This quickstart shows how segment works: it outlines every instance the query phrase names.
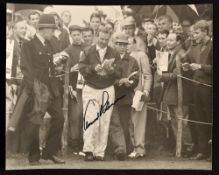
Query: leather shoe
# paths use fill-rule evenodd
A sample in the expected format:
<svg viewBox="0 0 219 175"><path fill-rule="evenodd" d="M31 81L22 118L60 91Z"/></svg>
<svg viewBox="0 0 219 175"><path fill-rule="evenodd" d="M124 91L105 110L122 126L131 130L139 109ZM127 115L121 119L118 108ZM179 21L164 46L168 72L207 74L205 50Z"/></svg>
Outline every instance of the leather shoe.
<svg viewBox="0 0 219 175"><path fill-rule="evenodd" d="M104 161L104 157L99 156L95 156L94 159L94 160L99 161Z"/></svg>
<svg viewBox="0 0 219 175"><path fill-rule="evenodd" d="M126 157L126 154L124 153L117 153L116 156L117 159L121 161L124 161Z"/></svg>
<svg viewBox="0 0 219 175"><path fill-rule="evenodd" d="M50 160L54 162L56 164L65 164L65 161L61 159L60 159L56 156L47 157L43 155L42 158L42 159L46 160Z"/></svg>
<svg viewBox="0 0 219 175"><path fill-rule="evenodd" d="M48 158L56 164L65 164L65 161L55 156L50 157L52 158Z"/></svg>
<svg viewBox="0 0 219 175"><path fill-rule="evenodd" d="M202 160L206 158L206 156L202 153L198 153L198 154L190 159L195 160Z"/></svg>
<svg viewBox="0 0 219 175"><path fill-rule="evenodd" d="M86 153L84 160L87 161L93 161L94 160L93 153L91 152L86 152L85 155Z"/></svg>
<svg viewBox="0 0 219 175"><path fill-rule="evenodd" d="M36 166L42 164L38 161L33 161L28 163L30 164L28 165L32 166Z"/></svg>

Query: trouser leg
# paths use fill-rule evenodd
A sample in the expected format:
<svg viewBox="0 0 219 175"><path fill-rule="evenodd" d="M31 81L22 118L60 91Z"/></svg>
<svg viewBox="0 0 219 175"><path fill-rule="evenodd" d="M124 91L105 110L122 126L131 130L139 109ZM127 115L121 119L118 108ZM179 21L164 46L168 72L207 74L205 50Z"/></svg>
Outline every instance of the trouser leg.
<svg viewBox="0 0 219 175"><path fill-rule="evenodd" d="M114 106L114 108L112 114L110 125L109 136L109 142L111 143L114 154L122 153L126 153L126 144L123 130L121 125L120 118L118 110L118 106Z"/></svg>
<svg viewBox="0 0 219 175"><path fill-rule="evenodd" d="M212 122L213 112L213 107L212 103L213 103L212 89L209 89L209 87L205 87L201 85L197 86L195 86L194 93L194 102L195 120L203 122ZM210 149L209 146L208 142L211 137L211 133L212 129L211 126L207 125L196 124L197 133L198 137L198 152L206 154L208 153Z"/></svg>
<svg viewBox="0 0 219 175"><path fill-rule="evenodd" d="M108 110L104 112L106 113L103 113L97 122L98 123L99 123L98 129L99 131L99 135L98 142L95 143L97 143L94 151L94 156L99 156L104 157L105 153L105 148L106 150L108 140L110 123L111 119L112 113L114 106L111 106L111 107L107 109ZM106 99L104 101L105 103L108 97L108 100L109 104L113 104L115 100L115 91L113 86L110 87L106 88L100 91L102 91L102 92L98 94L98 98L99 108L102 103L102 98L103 99ZM105 94L103 93L104 91L108 92L109 96L107 97L106 92Z"/></svg>
<svg viewBox="0 0 219 175"><path fill-rule="evenodd" d="M26 129L28 142L28 151L29 153L28 158L29 162L38 161L40 158L39 141L39 127L41 126L31 123L33 122L28 122L25 129Z"/></svg>
<svg viewBox="0 0 219 175"><path fill-rule="evenodd" d="M124 134L126 143L126 147L127 153L131 152L132 151L132 147L133 145L131 143L129 129L130 124L131 120L131 106L129 105L119 105L118 109L120 118L120 120Z"/></svg>
<svg viewBox="0 0 219 175"><path fill-rule="evenodd" d="M96 145L98 141L99 130L98 125L99 120L95 122L87 128L85 128L86 124L86 122L89 123L93 121L97 116L97 112L99 111L99 106L97 98L99 91L90 87L85 85L85 86L83 89L82 95L83 103L83 137L84 143L83 148L83 152L92 152L93 154ZM92 102L91 100L92 98Z"/></svg>
<svg viewBox="0 0 219 175"><path fill-rule="evenodd" d="M134 151L139 153L141 154L145 154L145 136L146 126L147 112L147 108L145 103L141 111L132 111L131 120L131 124L130 129L131 131L130 132L132 143L134 146Z"/></svg>
<svg viewBox="0 0 219 175"><path fill-rule="evenodd" d="M50 157L56 155L61 145L61 138L63 129L64 119L63 113L62 110L62 99L61 97L57 97L54 99L53 100L48 109L48 112L51 116L51 124L50 128L46 142L46 146L43 153L45 156Z"/></svg>
<svg viewBox="0 0 219 175"><path fill-rule="evenodd" d="M80 128L79 124L80 116L80 112L78 102L74 99L69 98L69 143L70 147L74 150L72 151L78 152L79 150L79 136Z"/></svg>

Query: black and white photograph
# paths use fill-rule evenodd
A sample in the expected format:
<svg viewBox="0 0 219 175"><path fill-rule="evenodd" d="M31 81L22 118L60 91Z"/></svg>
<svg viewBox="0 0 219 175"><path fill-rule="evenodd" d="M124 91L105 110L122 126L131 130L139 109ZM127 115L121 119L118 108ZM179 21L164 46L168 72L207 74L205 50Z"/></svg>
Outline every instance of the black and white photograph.
<svg viewBox="0 0 219 175"><path fill-rule="evenodd" d="M6 66L5 73L6 77L5 152L5 170L60 169L149 170L212 170L212 160L213 96L213 3L199 4L114 5L71 5L6 3Z"/></svg>

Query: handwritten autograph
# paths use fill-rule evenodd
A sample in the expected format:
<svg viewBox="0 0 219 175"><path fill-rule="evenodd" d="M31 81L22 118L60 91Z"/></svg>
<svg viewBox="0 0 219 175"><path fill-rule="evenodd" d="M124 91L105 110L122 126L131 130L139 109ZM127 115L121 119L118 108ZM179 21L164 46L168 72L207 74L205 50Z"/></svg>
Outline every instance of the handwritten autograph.
<svg viewBox="0 0 219 175"><path fill-rule="evenodd" d="M86 121L86 115L88 107L91 104L89 103L93 104L94 107L95 105L94 100L90 99L87 104L84 115L83 120L84 120L83 124L84 130L86 130L99 119L102 115L103 114L108 110L120 100L126 96L127 95L124 95L118 98L114 101L115 102L110 104L109 101L109 93L107 91L103 91L102 96L102 104L101 104L99 112L98 111L97 116L94 120L90 122ZM104 98L104 95L105 93L107 97L105 102Z"/></svg>

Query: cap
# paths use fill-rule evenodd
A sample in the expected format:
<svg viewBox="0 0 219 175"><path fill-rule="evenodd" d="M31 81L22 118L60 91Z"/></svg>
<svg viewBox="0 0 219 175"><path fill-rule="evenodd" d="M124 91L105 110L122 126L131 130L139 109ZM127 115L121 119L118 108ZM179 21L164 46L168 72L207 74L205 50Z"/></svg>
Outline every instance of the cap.
<svg viewBox="0 0 219 175"><path fill-rule="evenodd" d="M122 21L122 26L136 25L135 24L135 19L131 16L130 16L126 18Z"/></svg>
<svg viewBox="0 0 219 175"><path fill-rule="evenodd" d="M129 36L121 32L117 33L115 33L114 36L114 42L125 43L129 44L128 43L128 40Z"/></svg>
<svg viewBox="0 0 219 175"><path fill-rule="evenodd" d="M70 33L72 31L77 31L75 30L79 31L82 31L82 27L81 27L77 25L70 25L69 28Z"/></svg>
<svg viewBox="0 0 219 175"><path fill-rule="evenodd" d="M55 19L53 15L49 14L42 14L40 17L38 25L39 30L41 28L57 28L55 23Z"/></svg>
<svg viewBox="0 0 219 175"><path fill-rule="evenodd" d="M143 20L143 22L154 22L154 20L148 17L145 17Z"/></svg>

